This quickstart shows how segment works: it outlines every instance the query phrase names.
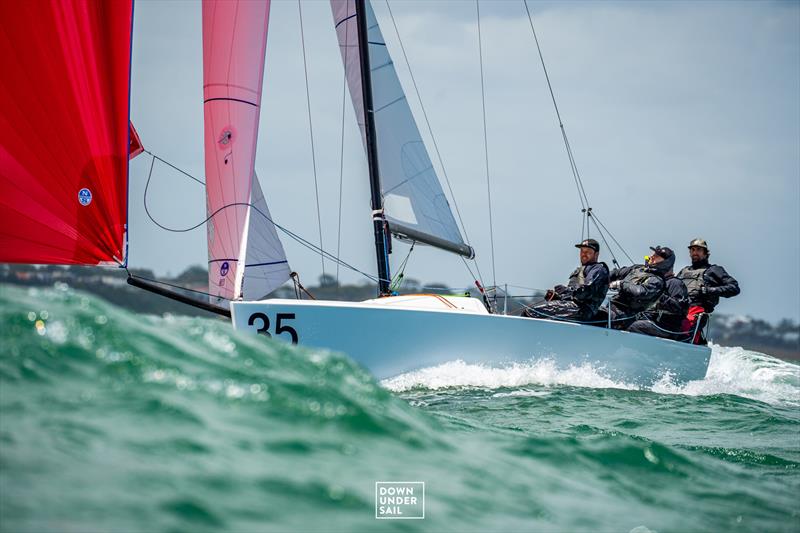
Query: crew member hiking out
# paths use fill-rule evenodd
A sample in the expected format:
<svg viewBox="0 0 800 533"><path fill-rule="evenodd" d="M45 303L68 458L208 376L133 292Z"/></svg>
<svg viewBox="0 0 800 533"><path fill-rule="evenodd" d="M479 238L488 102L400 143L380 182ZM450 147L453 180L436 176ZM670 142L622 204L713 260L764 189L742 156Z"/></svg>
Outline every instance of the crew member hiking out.
<svg viewBox="0 0 800 533"><path fill-rule="evenodd" d="M737 280L730 276L722 266L709 263L710 252L705 240L698 238L691 241L688 247L692 264L682 269L676 277L684 282L688 290L689 302L689 307L687 315L682 324L682 330L690 335L697 328L697 333L694 337L693 342L699 344L707 344L702 334L702 330L709 314L713 312L721 297L729 298L739 294L740 290ZM702 321L698 328L698 320Z"/></svg>
<svg viewBox="0 0 800 533"><path fill-rule="evenodd" d="M610 276L611 281L610 288L619 291L609 302L609 309L601 308L595 318L595 325L604 327L610 311L612 327L616 329L627 329L636 319L637 314L646 310L658 300L665 288L664 274L673 268L675 258L674 253L671 258L663 260L657 263L636 265L615 269Z"/></svg>
<svg viewBox="0 0 800 533"><path fill-rule="evenodd" d="M664 275L665 289L659 298L647 309L638 315L636 321L629 327L627 331L676 340L686 340L686 335L681 332L681 325L686 316L689 306L688 292L684 283L675 277L671 267ZM651 248L654 252L648 261L648 265L654 265L671 259L674 265L675 254L670 248L657 246Z"/></svg>
<svg viewBox="0 0 800 533"><path fill-rule="evenodd" d="M544 318L579 321L588 321L594 316L605 298L609 284L609 270L606 264L598 261L600 247L598 242L593 239L587 239L574 246L580 249L580 264L570 276L567 286L558 285L546 292L545 301L527 308L522 312L522 316L533 318Z"/></svg>

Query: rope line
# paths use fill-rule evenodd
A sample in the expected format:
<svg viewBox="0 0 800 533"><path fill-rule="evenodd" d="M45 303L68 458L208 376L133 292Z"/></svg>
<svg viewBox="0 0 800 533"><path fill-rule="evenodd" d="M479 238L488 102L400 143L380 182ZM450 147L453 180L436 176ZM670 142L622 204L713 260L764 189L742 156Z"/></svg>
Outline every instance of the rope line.
<svg viewBox="0 0 800 533"><path fill-rule="evenodd" d="M492 208L489 163L486 112L484 73L483 62L482 41L479 0L476 0L477 27L478 31L479 57L481 85L481 96L482 108L484 147L488 206L490 238L492 273L493 285L497 286L496 279L495 254Z"/></svg>
<svg viewBox="0 0 800 533"><path fill-rule="evenodd" d="M310 138L310 142L314 182L318 226L320 249L323 249L323 238L322 231L318 181L314 139L309 85L304 30L301 2L297 1L299 20L304 72L307 102L307 108ZM325 274L325 259L322 254L320 254L323 277Z"/></svg>
<svg viewBox="0 0 800 533"><path fill-rule="evenodd" d="M595 228L605 243L612 256L614 264L618 265L616 258L603 233L607 233L611 239L633 265L635 263L627 252L608 229L596 216L592 211L588 198L575 158L557 102L551 80L543 56L541 45L536 32L532 14L528 4L528 0L523 0L523 2L538 54L556 115L575 184L581 205L582 220L581 227L581 239L588 238L591 233L591 226L590 219L594 222Z"/></svg>
<svg viewBox="0 0 800 533"><path fill-rule="evenodd" d="M222 211L232 207L250 207L281 231L289 237L308 249L316 253L322 254L327 259L364 276L365 277L377 283L379 278L353 266L331 253L324 250L283 226L279 224L255 205L247 202L239 202L223 205L197 224L184 228L172 228L164 225L157 221L150 212L147 203L147 195L152 176L155 161L158 159L154 155L145 188L143 201L146 213L152 222L165 231L176 233L183 233L195 230L205 224ZM195 178L193 179L198 182L203 183Z"/></svg>

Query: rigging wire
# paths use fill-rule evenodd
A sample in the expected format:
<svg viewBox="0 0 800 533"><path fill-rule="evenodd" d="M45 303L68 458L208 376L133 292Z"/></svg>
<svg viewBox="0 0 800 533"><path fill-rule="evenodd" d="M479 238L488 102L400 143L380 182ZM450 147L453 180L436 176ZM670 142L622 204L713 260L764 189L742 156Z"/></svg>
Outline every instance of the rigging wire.
<svg viewBox="0 0 800 533"><path fill-rule="evenodd" d="M323 242L319 193L313 129L308 73L306 55L306 48L304 34L304 30L301 1L297 1L300 28L300 32L302 47L303 65L304 69L306 95L307 99L307 107L313 172L315 193L317 215L320 249L323 249ZM322 266L322 274L325 275L325 258L321 253L320 255Z"/></svg>
<svg viewBox="0 0 800 533"><path fill-rule="evenodd" d="M479 1L480 0L476 0L477 25L478 33L479 55L481 86L481 96L482 106L483 128L484 148L486 175L489 223L493 285L497 286L496 279L495 256L492 208L489 163L486 113L484 74L482 44Z"/></svg>
<svg viewBox="0 0 800 533"><path fill-rule="evenodd" d="M527 0L523 0L529 22L535 42L552 101L564 142L573 176L576 186L580 202L584 213L588 205L588 199L582 184L568 139L561 115L555 97L548 71L545 64L540 44L534 27L532 15L527 4Z"/></svg>
<svg viewBox="0 0 800 533"><path fill-rule="evenodd" d="M400 48L402 54L422 113L440 167L454 205L458 221L464 234L465 241L469 245L470 241L466 227L463 220L459 206L457 201L445 166L426 110L421 97L420 91L411 67L409 59L394 16L391 7L389 0L386 0L386 4ZM478 278L483 284L483 279L476 259L472 259L478 273ZM471 270L467 267L473 277L475 277Z"/></svg>
<svg viewBox="0 0 800 533"><path fill-rule="evenodd" d="M145 188L143 200L145 211L152 222L163 230L175 233L185 233L201 227L222 211L231 207L250 207L286 235L313 252L321 254L329 260L362 275L376 283L380 281L378 277L367 273L350 264L333 254L314 244L276 222L256 205L246 202L239 202L223 205L197 224L186 228L171 228L162 224L156 220L150 212L147 202L147 195L153 172L155 160L163 161L159 157L153 156ZM169 166L190 177L195 181L202 184L202 181L179 169L173 165Z"/></svg>
<svg viewBox="0 0 800 533"><path fill-rule="evenodd" d="M147 150L143 148L142 152L146 153L155 159L163 163L198 183L205 186L205 182L199 179L185 171L177 167L169 162Z"/></svg>
<svg viewBox="0 0 800 533"><path fill-rule="evenodd" d="M591 226L590 219L611 253L614 264L618 265L616 258L611 247L610 248L603 233L604 230L633 265L634 261L613 235L599 220L592 211L575 159L557 103L552 85L535 28L531 11L528 5L528 0L522 0L525 8L536 47L558 121L576 187L581 205L582 219L581 232L583 241L584 235L588 238Z"/></svg>
<svg viewBox="0 0 800 533"><path fill-rule="evenodd" d="M402 284L404 280L404 276L405 270L410 258L416 244L416 241L412 241L411 245L407 254L403 260L397 268L397 273L393 277L392 282L390 285L390 292L397 292Z"/></svg>
<svg viewBox="0 0 800 533"><path fill-rule="evenodd" d="M594 221L600 225L603 229L603 230L607 232L609 236L612 240L623 253L626 257L632 264L636 263L616 239L614 236L606 227L595 213L592 213L592 217Z"/></svg>

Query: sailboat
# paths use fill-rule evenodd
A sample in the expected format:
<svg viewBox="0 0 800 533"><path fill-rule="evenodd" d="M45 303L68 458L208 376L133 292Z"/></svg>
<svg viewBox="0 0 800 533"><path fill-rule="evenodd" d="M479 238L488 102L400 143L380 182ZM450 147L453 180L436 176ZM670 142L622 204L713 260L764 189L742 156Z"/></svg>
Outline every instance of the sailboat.
<svg viewBox="0 0 800 533"><path fill-rule="evenodd" d="M391 292L390 250L393 239L429 246L470 259L476 252L463 238L417 126L369 0L330 0L331 8L347 82L369 168L370 204L376 252L378 297L362 302L349 302L270 298L270 294L292 277L290 266L254 169L269 21L270 1L203 1L204 124L209 289L207 301L202 302L130 276L130 284L230 317L234 329L308 347L344 352L380 379L458 359L470 363L501 365L549 358L559 367L590 365L614 379L648 386L666 376L678 382L704 378L710 358L709 347L574 323L497 314L486 299L435 294L396 295ZM55 3L2 4L3 27L0 37L8 49L33 24L40 29L26 57L7 57L4 71L15 84L0 83L3 104L0 119L0 261L62 264L127 265L127 160L143 150L129 117L132 1L75 0Z"/></svg>

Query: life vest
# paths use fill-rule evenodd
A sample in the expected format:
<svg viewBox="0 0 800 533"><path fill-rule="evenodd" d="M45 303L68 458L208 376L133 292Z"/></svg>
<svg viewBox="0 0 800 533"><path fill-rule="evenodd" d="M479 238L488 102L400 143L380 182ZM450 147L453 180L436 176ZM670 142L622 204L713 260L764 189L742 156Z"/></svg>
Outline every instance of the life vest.
<svg viewBox="0 0 800 533"><path fill-rule="evenodd" d="M655 307L664 289L663 287L661 292L650 299L646 300L637 299L632 301L627 294L622 294L615 298L615 302L624 306L632 311L639 312L646 311ZM656 273L651 271L646 266L640 265L630 272L624 279L625 282L635 285L644 285L646 281L653 277L661 277Z"/></svg>
<svg viewBox="0 0 800 533"><path fill-rule="evenodd" d="M645 267L638 267L638 268L629 273L624 279L624 281L637 285L641 285L645 283L646 280L653 276L657 276L652 272L648 271Z"/></svg>
<svg viewBox="0 0 800 533"><path fill-rule="evenodd" d="M687 288L688 294L691 301L698 301L702 287L706 286L704 278L704 274L708 267L693 269L688 267L681 270L677 277L683 281Z"/></svg>
<svg viewBox="0 0 800 533"><path fill-rule="evenodd" d="M576 288L585 285L585 265L580 265L582 266L577 267L569 277L568 286L572 288Z"/></svg>

